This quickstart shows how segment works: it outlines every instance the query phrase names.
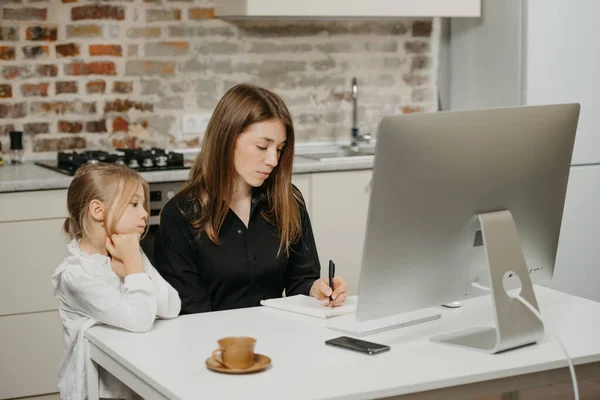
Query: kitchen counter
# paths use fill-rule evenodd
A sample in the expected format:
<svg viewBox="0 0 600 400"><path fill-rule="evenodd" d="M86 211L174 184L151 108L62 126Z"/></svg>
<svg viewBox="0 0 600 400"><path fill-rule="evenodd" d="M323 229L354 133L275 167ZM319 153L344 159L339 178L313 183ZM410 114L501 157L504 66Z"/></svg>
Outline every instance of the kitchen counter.
<svg viewBox="0 0 600 400"><path fill-rule="evenodd" d="M32 161L21 165L4 165L0 167L0 193L56 189L66 189L70 184L72 177L35 165ZM297 174L367 169L372 169L374 157L340 157L334 160L321 161L303 157L303 154L322 151L322 148L314 148L309 150L303 150L302 154L297 154L294 160L293 173ZM182 170L140 173L149 183L168 182L183 182L188 178L189 170Z"/></svg>

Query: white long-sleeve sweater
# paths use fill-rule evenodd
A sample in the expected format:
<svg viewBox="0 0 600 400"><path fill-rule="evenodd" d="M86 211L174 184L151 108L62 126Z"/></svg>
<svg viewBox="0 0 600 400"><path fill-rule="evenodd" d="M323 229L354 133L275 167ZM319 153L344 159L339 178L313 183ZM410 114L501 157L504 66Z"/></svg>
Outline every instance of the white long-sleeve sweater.
<svg viewBox="0 0 600 400"><path fill-rule="evenodd" d="M68 246L69 255L58 267L52 277L55 295L59 301L59 311L62 321L66 346L66 352L59 369L58 384L62 399L84 400L88 397L85 385L85 349L83 331L96 324L105 324L135 332L145 332L150 330L156 317L163 318L176 318L180 312L181 304L178 294L160 275L142 252L145 273L138 273L126 276L123 282L112 270L110 258L99 254L89 254L80 250L78 240L73 240ZM132 391L105 371L100 368L100 398L132 399Z"/></svg>

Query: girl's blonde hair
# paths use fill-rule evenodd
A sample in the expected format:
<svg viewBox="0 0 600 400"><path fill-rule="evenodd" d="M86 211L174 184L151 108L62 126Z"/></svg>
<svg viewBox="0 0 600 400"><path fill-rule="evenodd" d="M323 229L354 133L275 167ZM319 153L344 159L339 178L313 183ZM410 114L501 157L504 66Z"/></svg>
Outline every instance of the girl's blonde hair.
<svg viewBox="0 0 600 400"><path fill-rule="evenodd" d="M67 196L67 206L68 216L63 225L64 231L72 238L81 239L83 235L89 234L87 223L88 208L92 200L98 200L103 202L105 206L105 229L108 236L115 233L116 226L122 214L137 191L139 184L143 187L145 197L143 205L149 216L149 188L147 183L139 174L125 166L118 164L98 163L96 164L86 164L78 169L68 189Z"/></svg>

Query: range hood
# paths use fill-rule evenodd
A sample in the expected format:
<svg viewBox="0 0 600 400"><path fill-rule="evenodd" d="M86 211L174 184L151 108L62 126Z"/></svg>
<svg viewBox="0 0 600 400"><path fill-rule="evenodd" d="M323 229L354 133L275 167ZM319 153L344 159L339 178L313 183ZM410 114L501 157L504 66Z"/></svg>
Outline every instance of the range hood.
<svg viewBox="0 0 600 400"><path fill-rule="evenodd" d="M393 18L448 17L480 17L481 11L481 0L216 0L214 4L216 15L221 18L372 18Z"/></svg>

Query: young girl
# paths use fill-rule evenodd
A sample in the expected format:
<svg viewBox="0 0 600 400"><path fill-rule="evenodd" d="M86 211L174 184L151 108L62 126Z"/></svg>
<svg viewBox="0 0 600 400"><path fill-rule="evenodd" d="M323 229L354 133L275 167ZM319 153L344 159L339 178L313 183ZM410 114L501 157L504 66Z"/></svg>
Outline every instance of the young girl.
<svg viewBox="0 0 600 400"><path fill-rule="evenodd" d="M145 332L150 330L156 317L165 318L175 318L180 312L181 303L178 294L157 272L141 250L139 242L146 230L149 206L148 185L136 172L117 164L89 164L78 169L69 187L67 195L67 208L69 216L64 225L65 232L73 239L68 246L69 255L59 266L52 277L54 293L59 300L59 312L63 323L66 352L59 369L58 384L62 399L85 399L87 395L85 384L84 342L83 333L89 327L101 323L135 332ZM100 397L126 399L134 397L133 392L105 371L100 369Z"/></svg>

